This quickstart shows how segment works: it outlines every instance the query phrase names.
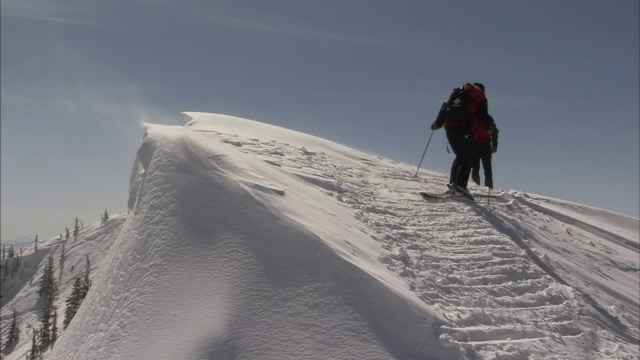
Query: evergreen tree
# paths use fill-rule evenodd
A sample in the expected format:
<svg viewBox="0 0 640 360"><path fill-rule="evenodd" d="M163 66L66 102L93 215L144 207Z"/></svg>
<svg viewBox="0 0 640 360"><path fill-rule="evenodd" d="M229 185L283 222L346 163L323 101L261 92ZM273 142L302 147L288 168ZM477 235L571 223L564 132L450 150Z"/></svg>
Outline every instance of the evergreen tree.
<svg viewBox="0 0 640 360"><path fill-rule="evenodd" d="M63 241L61 245L61 252L59 264L60 265L59 276L59 281L60 285L62 285L64 269L64 267L66 259L66 241Z"/></svg>
<svg viewBox="0 0 640 360"><path fill-rule="evenodd" d="M91 268L89 256L87 254L86 259L86 264L85 273L84 282L87 288L87 292L90 287L91 287L90 272Z"/></svg>
<svg viewBox="0 0 640 360"><path fill-rule="evenodd" d="M41 282L41 286L39 290L39 295L43 301L41 317L40 318L42 326L40 330L40 346L43 351L47 349L51 344L51 321L54 311L54 303L58 293L58 288L55 281L54 272L53 257L50 256L48 263L45 267L43 276Z"/></svg>
<svg viewBox="0 0 640 360"><path fill-rule="evenodd" d="M27 355L27 360L37 360L39 356L40 352L38 345L37 333L36 329L35 329L31 327L32 331L32 343L30 352Z"/></svg>
<svg viewBox="0 0 640 360"><path fill-rule="evenodd" d="M65 318L63 322L63 328L66 329L76 313L87 294L91 286L91 282L89 278L90 274L90 262L87 255L87 268L84 277L79 276L75 278L71 294L69 296L66 300Z"/></svg>
<svg viewBox="0 0 640 360"><path fill-rule="evenodd" d="M66 329L71 321L75 315L81 303L81 297L83 286L83 281L81 277L76 277L72 288L72 292L66 300L65 317L63 323L63 329Z"/></svg>
<svg viewBox="0 0 640 360"><path fill-rule="evenodd" d="M19 270L19 268L21 261L19 260L21 260L19 256L14 256L16 257L13 257L11 273L11 278L14 278L16 274Z"/></svg>
<svg viewBox="0 0 640 360"><path fill-rule="evenodd" d="M57 313L57 309L54 309L54 313L53 317L51 335L51 341L50 339L51 346L54 346L55 342L57 341L58 333L57 321L58 317Z"/></svg>
<svg viewBox="0 0 640 360"><path fill-rule="evenodd" d="M13 319L11 324L10 327L8 335L7 342L5 345L5 349L9 348L11 345L16 344L19 342L20 334L20 330L19 325L17 321L17 313L15 310L13 313Z"/></svg>
<svg viewBox="0 0 640 360"><path fill-rule="evenodd" d="M4 262L0 260L0 300L2 297L3 290L3 286L5 279L5 278L2 274L4 268L3 264Z"/></svg>
<svg viewBox="0 0 640 360"><path fill-rule="evenodd" d="M75 224L73 232L74 240L76 240L79 233L80 228L79 226L79 222L78 218L75 218Z"/></svg>
<svg viewBox="0 0 640 360"><path fill-rule="evenodd" d="M109 216L106 208L105 211L101 218L102 218L102 224L104 225L109 218Z"/></svg>

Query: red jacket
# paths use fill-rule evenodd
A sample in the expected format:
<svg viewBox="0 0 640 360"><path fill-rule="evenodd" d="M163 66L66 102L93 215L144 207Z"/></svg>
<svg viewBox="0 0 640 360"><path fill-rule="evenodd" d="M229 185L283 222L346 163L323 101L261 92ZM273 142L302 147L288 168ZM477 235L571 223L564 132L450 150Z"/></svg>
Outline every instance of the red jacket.
<svg viewBox="0 0 640 360"><path fill-rule="evenodd" d="M487 100L483 91L475 85L467 83L462 88L470 95L469 108L471 115L471 121L469 129L472 135L474 141L482 143L491 141L491 135L488 131L491 129L484 126L490 126L490 124L483 125L490 117L488 114L488 109Z"/></svg>

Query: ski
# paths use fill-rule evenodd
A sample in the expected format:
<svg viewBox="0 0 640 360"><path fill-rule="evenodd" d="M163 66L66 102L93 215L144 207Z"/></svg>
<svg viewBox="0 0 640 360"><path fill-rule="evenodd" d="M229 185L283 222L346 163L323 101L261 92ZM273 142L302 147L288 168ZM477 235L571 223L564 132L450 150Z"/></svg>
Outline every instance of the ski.
<svg viewBox="0 0 640 360"><path fill-rule="evenodd" d="M446 199L461 200L466 201L475 202L474 200L464 196L453 196L453 194L449 192L441 194L430 193L424 192L420 192L421 197L426 200L432 200L434 199L439 200Z"/></svg>
<svg viewBox="0 0 640 360"><path fill-rule="evenodd" d="M456 185L451 184L447 184L448 189L449 187L449 192L454 193L456 197L459 195L469 200L474 201L475 201L474 197L471 194L467 189L463 189L459 187Z"/></svg>
<svg viewBox="0 0 640 360"><path fill-rule="evenodd" d="M450 193L437 194L424 192L420 192L419 194L424 198L446 199L454 198L452 197L454 196Z"/></svg>

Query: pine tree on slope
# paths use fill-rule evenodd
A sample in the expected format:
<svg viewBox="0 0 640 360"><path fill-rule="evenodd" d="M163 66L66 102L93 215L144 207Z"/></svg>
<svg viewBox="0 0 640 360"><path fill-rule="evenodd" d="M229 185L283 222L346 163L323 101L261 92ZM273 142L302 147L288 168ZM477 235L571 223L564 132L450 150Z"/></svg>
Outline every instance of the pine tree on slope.
<svg viewBox="0 0 640 360"><path fill-rule="evenodd" d="M43 276L41 282L41 286L39 290L39 295L43 301L41 317L40 318L42 326L40 330L40 346L42 351L46 350L51 344L51 321L54 311L54 303L58 293L58 288L55 281L54 272L53 257L50 256L48 263L45 267Z"/></svg>
<svg viewBox="0 0 640 360"><path fill-rule="evenodd" d="M33 327L32 329L32 343L30 352L27 355L27 360L34 360L38 359L40 352L39 348L37 344L37 332Z"/></svg>
<svg viewBox="0 0 640 360"><path fill-rule="evenodd" d="M57 324L58 320L57 309L55 309L54 312L52 324L51 337L50 343L52 347L53 346L57 340L58 334L58 329Z"/></svg>
<svg viewBox="0 0 640 360"><path fill-rule="evenodd" d="M75 224L73 232L74 240L77 240L77 237L79 233L80 228L79 226L79 222L78 218L75 218Z"/></svg>
<svg viewBox="0 0 640 360"><path fill-rule="evenodd" d="M7 341L5 345L5 349L9 348L11 345L16 344L19 342L20 334L20 330L19 325L17 321L17 313L15 310L13 313L13 318L9 331Z"/></svg>
<svg viewBox="0 0 640 360"><path fill-rule="evenodd" d="M83 278L79 276L75 278L74 283L71 294L69 296L66 301L65 318L63 322L63 328L66 329L78 310L82 302L86 296L91 286L90 275L90 263L88 255L87 257L86 268L85 273Z"/></svg>

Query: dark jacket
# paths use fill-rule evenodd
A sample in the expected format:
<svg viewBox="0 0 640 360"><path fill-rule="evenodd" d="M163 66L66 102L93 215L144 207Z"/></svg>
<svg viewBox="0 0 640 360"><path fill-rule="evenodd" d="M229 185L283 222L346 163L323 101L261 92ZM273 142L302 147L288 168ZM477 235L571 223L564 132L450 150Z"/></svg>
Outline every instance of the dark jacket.
<svg viewBox="0 0 640 360"><path fill-rule="evenodd" d="M498 144L498 139L499 131L492 116L487 114L485 118L480 123L480 127L476 126L474 132L474 128L470 129L472 130L474 142L481 144L491 142L491 146L497 148Z"/></svg>

